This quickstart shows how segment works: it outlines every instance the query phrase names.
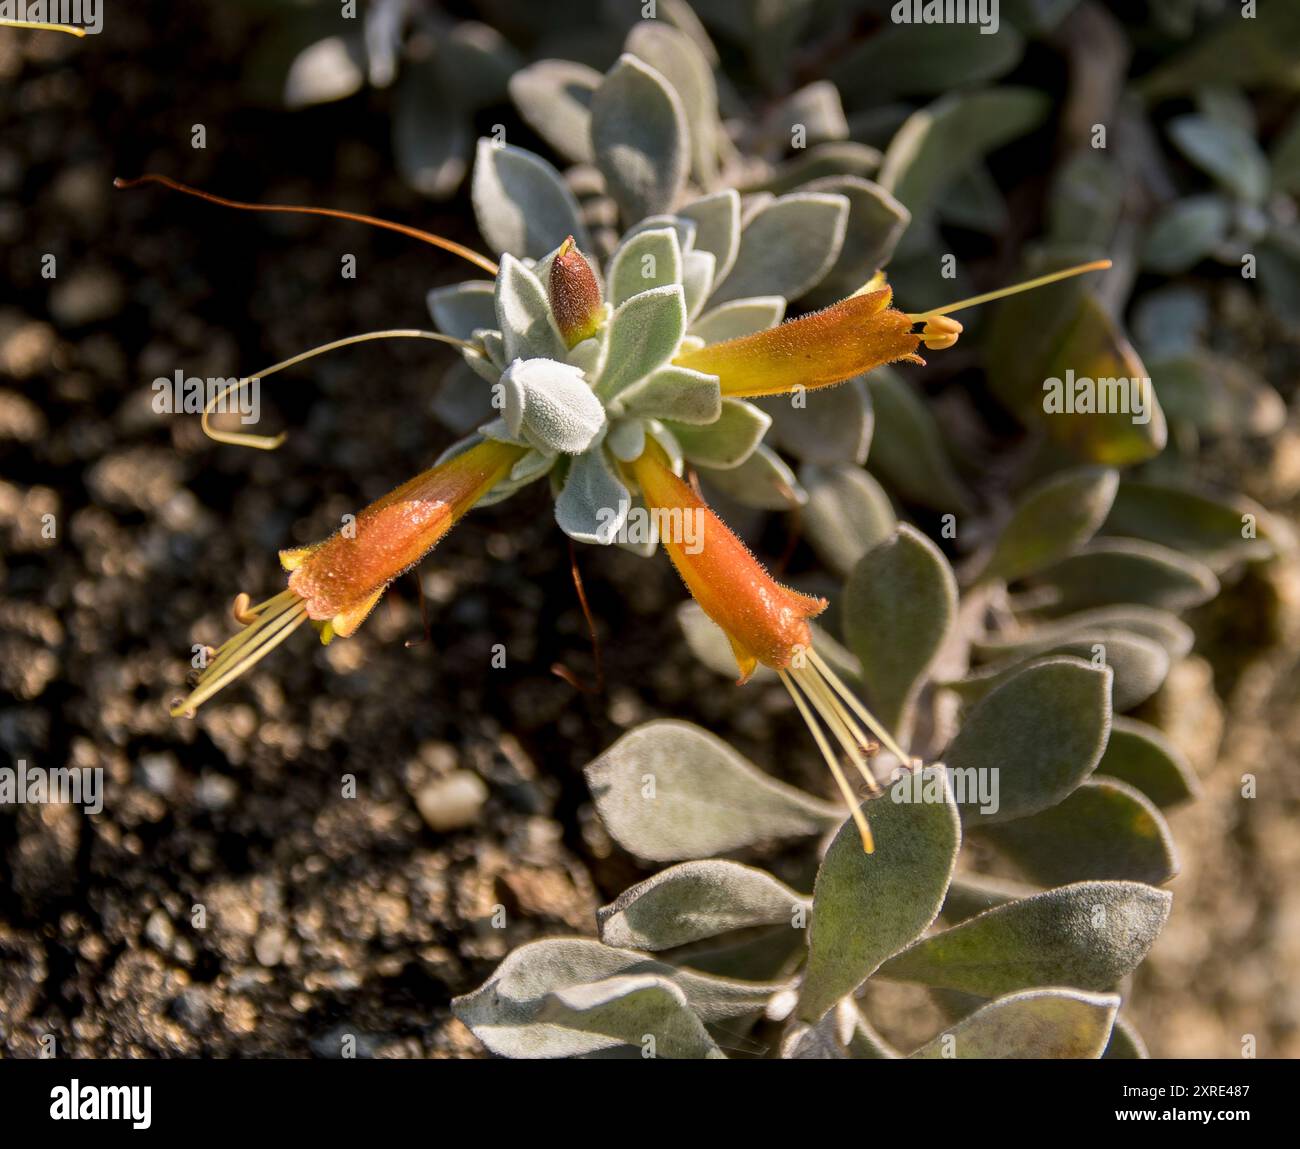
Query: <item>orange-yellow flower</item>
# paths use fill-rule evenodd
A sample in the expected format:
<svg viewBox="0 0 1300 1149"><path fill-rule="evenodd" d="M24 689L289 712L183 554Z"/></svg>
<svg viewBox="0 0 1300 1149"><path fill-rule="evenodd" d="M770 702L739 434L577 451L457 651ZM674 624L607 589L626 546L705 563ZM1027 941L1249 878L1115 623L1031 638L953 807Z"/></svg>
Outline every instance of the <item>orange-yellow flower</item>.
<svg viewBox="0 0 1300 1149"><path fill-rule="evenodd" d="M288 589L252 608L243 595L237 601L235 614L245 628L225 643L199 677L194 690L172 708L172 715L192 714L201 704L253 666L309 619L319 625L323 642L353 634L394 579L420 561L479 499L507 474L526 448L487 440L430 469L366 507L355 519L323 542L281 552L282 565L290 572Z"/></svg>
<svg viewBox="0 0 1300 1149"><path fill-rule="evenodd" d="M777 671L813 736L859 829L864 850L872 852L872 836L857 795L849 784L831 742L835 741L873 794L881 790L866 758L875 748L863 725L904 764L911 764L910 758L815 650L809 621L827 606L826 600L799 593L778 583L688 484L673 473L661 448L648 439L646 451L626 468L648 506L666 523L684 522L687 514L698 518L692 540L667 536L660 539L691 594L728 638L745 682L760 663Z"/></svg>
<svg viewBox="0 0 1300 1149"><path fill-rule="evenodd" d="M723 395L749 397L786 393L800 388L813 389L838 384L881 365L903 360L924 364L916 352L924 337L912 331L916 318L890 307L892 290L886 287L847 298L822 310L763 331L684 352L675 358L676 365L718 377Z"/></svg>

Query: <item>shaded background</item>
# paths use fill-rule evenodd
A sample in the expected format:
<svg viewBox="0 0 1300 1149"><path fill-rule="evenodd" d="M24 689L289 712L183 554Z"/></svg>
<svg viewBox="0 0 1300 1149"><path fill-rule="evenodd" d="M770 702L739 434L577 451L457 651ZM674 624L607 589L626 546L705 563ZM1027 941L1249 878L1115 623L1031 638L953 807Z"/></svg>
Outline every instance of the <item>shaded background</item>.
<svg viewBox="0 0 1300 1149"><path fill-rule="evenodd" d="M111 178L154 169L236 198L323 204L377 214L478 244L464 199L433 206L395 178L382 94L290 114L249 104L239 82L255 19L236 7L162 3L110 4L103 35L83 41L0 30L0 575L0 751L7 763L104 768L104 813L57 805L0 810L0 1033L6 1053L32 1057L51 1033L62 1056L336 1056L342 1032L358 1034L359 1052L393 1056L479 1055L478 1043L449 1015L449 998L476 986L508 950L539 935L594 932L594 909L644 873L610 843L593 816L580 768L625 729L654 716L688 717L721 733L765 768L818 793L829 793L813 751L779 685L731 689L689 657L673 617L683 591L668 565L612 549L578 554L602 639L607 689L585 694L550 673L555 661L594 684L591 652L560 535L541 485L467 519L420 569L430 613L430 641L406 648L422 631L414 577L402 578L358 636L324 649L302 633L192 722L169 719L165 704L184 690L193 642L218 643L232 628L225 608L238 590L261 599L282 586L276 550L326 536L346 514L427 466L451 438L430 412L445 353L422 342L355 347L265 383L263 423L291 433L278 453L247 452L205 441L194 416L156 416L149 384L158 376L239 376L326 340L387 326L427 326L426 289L465 276L450 256L355 224L234 214L153 188L114 193ZM1295 638L1300 585L1287 559L1250 575L1196 618L1206 654L1180 666L1152 705L1203 775L1204 800L1170 817L1183 860L1170 924L1138 975L1130 1011L1156 1056L1239 1057L1243 1035L1255 1034L1262 1057L1300 1055L1300 915ZM1255 495L1294 508L1300 453L1291 427L1260 457L1205 462L1256 474ZM917 993L880 1002L882 1028L922 1037L940 1026ZM489 793L482 808L454 809L439 781L461 769L480 776ZM533 140L507 108L494 108L477 125L506 122L513 141ZM770 558L783 550L786 526L774 522L757 543ZM1257 775L1260 799L1239 799L1244 771ZM357 256L357 279L339 274L346 254ZM205 125L207 149L191 147L193 125ZM57 257L57 279L40 276L45 255ZM507 666L490 668L495 643L505 644ZM191 927L194 905L206 907L206 928Z"/></svg>

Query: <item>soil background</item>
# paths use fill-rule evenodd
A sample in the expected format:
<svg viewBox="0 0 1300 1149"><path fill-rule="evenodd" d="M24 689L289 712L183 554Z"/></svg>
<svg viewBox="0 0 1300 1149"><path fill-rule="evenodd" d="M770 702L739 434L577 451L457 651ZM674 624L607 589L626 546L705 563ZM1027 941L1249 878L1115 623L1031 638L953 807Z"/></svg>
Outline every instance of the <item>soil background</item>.
<svg viewBox="0 0 1300 1149"><path fill-rule="evenodd" d="M193 721L170 719L165 705L184 690L194 643L218 644L232 629L227 606L239 590L261 599L283 587L276 550L324 537L353 511L428 465L452 438L431 412L446 353L426 343L388 341L349 349L265 382L262 429L288 429L285 447L268 454L205 441L194 415L156 415L150 383L160 376L241 376L323 341L382 327L427 325L426 290L467 275L452 257L396 236L341 222L233 213L154 188L114 192L111 179L155 170L235 198L348 207L477 243L465 199L431 206L393 175L385 97L376 93L292 114L249 105L239 85L252 23L233 5L113 3L102 35L88 40L0 31L0 759L104 769L104 812L54 805L0 809L0 1051L36 1057L51 1034L60 1057L339 1056L343 1034L355 1034L362 1056L482 1056L476 1040L450 1016L449 999L478 985L508 950L537 936L594 932L594 909L646 873L608 841L590 807L581 767L629 727L654 716L686 717L718 731L767 769L814 792L829 793L811 746L779 687L731 688L687 653L673 616L683 591L666 561L586 548L578 557L601 637L606 689L580 691L550 671L559 662L589 687L597 678L564 542L540 487L470 516L420 569L430 619L425 642L414 576L402 578L355 638L324 648L302 632ZM1251 1034L1261 1056L1300 1056L1298 835L1294 571L1285 563L1231 591L1221 612L1266 603L1273 650L1248 662L1215 616L1204 624L1228 662L1188 661L1156 700L1205 775L1206 798L1172 818L1184 860L1170 926L1136 980L1131 1014L1157 1056L1237 1057ZM486 783L485 804L457 802L444 780L464 770ZM923 1039L930 1014L900 996L897 1028ZM1240 800L1244 771L1258 775L1261 798ZM1216 674L1232 688L1226 713L1210 693ZM778 553L785 527L771 527L767 554ZM530 135L501 109L512 134L527 146ZM356 256L356 279L340 274L345 255Z"/></svg>

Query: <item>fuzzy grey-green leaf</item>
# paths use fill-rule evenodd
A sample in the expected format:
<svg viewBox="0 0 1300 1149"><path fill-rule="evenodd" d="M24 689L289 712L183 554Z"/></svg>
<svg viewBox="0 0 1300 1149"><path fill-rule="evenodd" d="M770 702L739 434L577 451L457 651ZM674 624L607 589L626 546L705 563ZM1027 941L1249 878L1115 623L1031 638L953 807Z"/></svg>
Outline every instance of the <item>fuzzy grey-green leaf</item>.
<svg viewBox="0 0 1300 1149"><path fill-rule="evenodd" d="M888 496L873 477L860 467L848 464L826 467L805 464L800 471L800 479L808 494L808 503L804 511L804 526L811 544L825 563L839 576L846 577L864 554L893 535L898 523Z"/></svg>
<svg viewBox="0 0 1300 1149"><path fill-rule="evenodd" d="M957 990L988 997L1030 988L1065 985L1102 992L1110 990L1144 958L1168 917L1173 897L1167 892L1142 883L1123 881L1091 881L1065 886L997 907L914 944L881 967L880 976Z"/></svg>
<svg viewBox="0 0 1300 1149"><path fill-rule="evenodd" d="M1200 784L1185 755L1157 728L1133 719L1116 716L1107 747L1096 769L1096 775L1116 778L1142 792L1157 806L1163 808L1179 804L1197 796L1200 791Z"/></svg>
<svg viewBox="0 0 1300 1149"><path fill-rule="evenodd" d="M840 822L841 812L835 807L765 775L720 739L689 723L664 720L647 723L627 733L586 768L587 780L599 813L615 840L635 855L657 862L709 857L767 840L816 834Z"/></svg>
<svg viewBox="0 0 1300 1149"><path fill-rule="evenodd" d="M594 385L598 395L607 401L617 396L623 389L645 377L668 362L676 351L685 332L687 320L683 293L680 284L650 289L632 297L615 310L608 323L608 347L604 367Z"/></svg>
<svg viewBox="0 0 1300 1149"><path fill-rule="evenodd" d="M1047 1059L1099 1059L1108 1042L1120 1001L1118 995L1088 993L1071 989L1042 989L1007 995L985 1005L910 1055L918 1059Z"/></svg>
<svg viewBox="0 0 1300 1149"><path fill-rule="evenodd" d="M479 229L494 252L541 259L572 234L580 249L590 249L590 240L580 219L577 201L557 171L542 158L526 150L480 138L477 148L472 183L472 200Z"/></svg>
<svg viewBox="0 0 1300 1149"><path fill-rule="evenodd" d="M901 524L893 536L867 551L854 567L845 587L841 608L846 641L862 665L864 683L875 712L888 729L902 731L908 724L908 713L929 668L953 625L957 609L957 583L944 556L927 537L908 524Z"/></svg>
<svg viewBox="0 0 1300 1149"><path fill-rule="evenodd" d="M846 820L828 849L815 883L808 962L798 1008L799 1017L814 1023L844 995L850 993L886 960L922 933L936 917L952 874L961 835L956 809L942 771L930 769L915 780L940 799L935 801L897 800L898 788L863 806L875 840L875 852L866 854L853 820Z"/></svg>

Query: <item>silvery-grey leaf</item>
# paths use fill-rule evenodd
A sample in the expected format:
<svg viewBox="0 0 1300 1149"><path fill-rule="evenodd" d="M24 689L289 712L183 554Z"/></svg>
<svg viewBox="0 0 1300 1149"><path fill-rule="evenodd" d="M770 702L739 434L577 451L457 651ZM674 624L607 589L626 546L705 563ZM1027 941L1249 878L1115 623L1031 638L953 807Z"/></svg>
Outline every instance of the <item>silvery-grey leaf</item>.
<svg viewBox="0 0 1300 1149"><path fill-rule="evenodd" d="M360 90L365 82L364 47L360 35L329 36L310 44L294 58L284 81L283 97L287 108L296 109L344 99Z"/></svg>
<svg viewBox="0 0 1300 1149"><path fill-rule="evenodd" d="M446 90L455 94L458 102L467 109L477 110L502 102L507 92L508 81L522 66L523 60L519 53L497 29L479 21L465 20L457 23L445 37L441 37L436 57Z"/></svg>
<svg viewBox="0 0 1300 1149"><path fill-rule="evenodd" d="M760 443L753 453L738 466L728 469L700 468L701 478L743 506L766 510L789 510L807 503L807 494L785 462L766 444Z"/></svg>
<svg viewBox="0 0 1300 1149"><path fill-rule="evenodd" d="M680 250L684 252L694 249L696 241L697 225L695 221L680 214L660 213L645 217L631 226L624 232L621 242L626 242L633 237L646 231L672 228L677 234Z"/></svg>
<svg viewBox="0 0 1300 1149"><path fill-rule="evenodd" d="M722 342L774 327L782 321L786 307L786 300L780 296L760 296L734 300L712 308L692 322L690 333L700 338L707 344Z"/></svg>
<svg viewBox="0 0 1300 1149"><path fill-rule="evenodd" d="M1071 989L1032 990L1004 996L985 1005L909 1056L916 1059L1098 1059L1106 1047L1120 1002L1119 995L1089 993Z"/></svg>
<svg viewBox="0 0 1300 1149"><path fill-rule="evenodd" d="M843 246L834 264L805 301L810 306L829 305L859 289L878 270L886 264L911 220L911 213L881 186L871 181L851 176L834 176L813 181L804 187L806 191L840 194L846 197L850 205Z"/></svg>
<svg viewBox="0 0 1300 1149"><path fill-rule="evenodd" d="M734 188L729 189L692 201L678 210L678 216L691 220L696 226L694 249L711 253L716 257L715 280L720 283L731 270L739 249L741 231L739 194Z"/></svg>
<svg viewBox="0 0 1300 1149"><path fill-rule="evenodd" d="M474 339L482 348L489 362L500 372L508 365L509 359L506 354L505 343L500 331L493 329L481 329L474 332Z"/></svg>
<svg viewBox="0 0 1300 1149"><path fill-rule="evenodd" d="M714 423L722 414L722 400L717 377L668 364L619 393L616 402L626 413L699 425Z"/></svg>
<svg viewBox="0 0 1300 1149"><path fill-rule="evenodd" d="M534 274L519 261L508 254L503 254L496 282L495 309L507 360L538 358L561 360L566 359L567 347L553 321L547 293Z"/></svg>
<svg viewBox="0 0 1300 1149"><path fill-rule="evenodd" d="M675 474L681 476L684 465L684 460L680 443L674 434L661 421L650 419L645 422L646 432L666 454L670 468Z"/></svg>
<svg viewBox="0 0 1300 1149"><path fill-rule="evenodd" d="M471 152L471 127L465 108L440 85L437 65L430 61L410 64L404 69L397 89L393 125L394 156L403 181L422 194L438 199L449 197L461 184L469 167Z"/></svg>
<svg viewBox="0 0 1300 1149"><path fill-rule="evenodd" d="M633 296L652 288L681 283L683 266L677 233L670 228L641 231L625 241L614 253L610 260L607 278L608 300L612 306L617 307Z"/></svg>
<svg viewBox="0 0 1300 1149"><path fill-rule="evenodd" d="M535 358L514 361L501 378L505 401L503 416L511 435L523 438L536 448L551 453L578 454L587 450L605 427L605 411L580 370L570 365L548 359Z"/></svg>
<svg viewBox="0 0 1300 1149"><path fill-rule="evenodd" d="M841 822L842 810L765 775L718 737L689 723L661 719L634 728L586 767L587 780L601 818L617 842L639 857L660 861L706 858L767 840L817 834Z"/></svg>
<svg viewBox="0 0 1300 1149"><path fill-rule="evenodd" d="M780 138L786 147L807 147L820 142L846 139L849 134L849 127L838 90L832 82L821 80L804 86L787 97L767 116L765 126L772 135Z"/></svg>
<svg viewBox="0 0 1300 1149"><path fill-rule="evenodd" d="M628 36L625 49L658 71L668 82L679 97L686 115L691 145L691 165L696 181L707 188L717 179L718 94L712 68L700 50L687 35L659 20L647 20L635 25Z"/></svg>
<svg viewBox="0 0 1300 1149"><path fill-rule="evenodd" d="M617 419L611 426L604 441L604 445L616 459L626 462L635 461L643 453L645 445L645 424L640 418Z"/></svg>
<svg viewBox="0 0 1300 1149"><path fill-rule="evenodd" d="M605 176L607 186L627 223L651 214L671 210L684 187L689 161L689 131L682 102L659 72L625 52L606 75L592 100L591 136L595 159Z"/></svg>
<svg viewBox="0 0 1300 1149"><path fill-rule="evenodd" d="M808 494L808 503L802 520L810 542L824 562L838 575L846 578L863 554L893 535L897 521L888 496L873 477L859 466L844 464L828 467L805 464L799 472Z"/></svg>
<svg viewBox="0 0 1300 1149"><path fill-rule="evenodd" d="M472 198L479 229L493 252L540 258L572 235L580 249L587 250L591 243L580 217L578 202L557 171L540 157L528 151L482 138L478 144L472 182Z"/></svg>
<svg viewBox="0 0 1300 1149"><path fill-rule="evenodd" d="M433 414L456 434L465 434L494 416L495 412L492 405L492 389L462 360L453 362L443 375L432 406Z"/></svg>
<svg viewBox="0 0 1300 1149"><path fill-rule="evenodd" d="M821 193L792 193L767 202L744 227L736 262L729 273L713 294L715 304L762 294L776 294L795 300L817 284L834 264L842 248L850 207L846 197Z"/></svg>
<svg viewBox="0 0 1300 1149"><path fill-rule="evenodd" d="M807 908L809 900L763 870L726 860L710 859L677 864L627 889L613 902L597 910L598 930L604 944L653 951L669 949L737 929L772 924L792 925L798 910Z"/></svg>
<svg viewBox="0 0 1300 1149"><path fill-rule="evenodd" d="M602 450L588 452L573 459L563 488L555 504L556 520L563 531L576 541L604 545L610 544L626 519L631 505L630 493L604 460Z"/></svg>
<svg viewBox="0 0 1300 1149"><path fill-rule="evenodd" d="M836 387L788 396L772 396L760 404L773 418L772 439L787 453L805 462L832 465L845 462L864 463L867 459L874 426L874 415L869 392L861 376Z"/></svg>
<svg viewBox="0 0 1300 1149"><path fill-rule="evenodd" d="M473 280L433 289L428 292L427 301L432 318L440 332L458 339L469 340L477 329L493 328L497 322L494 298L495 283L489 280Z"/></svg>
<svg viewBox="0 0 1300 1149"><path fill-rule="evenodd" d="M691 251L684 254L683 259L682 281L688 317L694 319L703 308L712 289L717 258L711 252Z"/></svg>
<svg viewBox="0 0 1300 1149"><path fill-rule="evenodd" d="M624 388L643 378L668 361L676 352L686 329L686 316L683 290L679 284L650 289L632 297L615 310L608 323L608 348L604 368L595 384L597 393L607 401L619 394Z"/></svg>
<svg viewBox="0 0 1300 1149"><path fill-rule="evenodd" d="M724 469L739 466L754 452L771 423L770 416L742 399L727 398L722 401L722 410L717 420L706 426L692 426L665 420L680 444L685 458L702 466Z"/></svg>
<svg viewBox="0 0 1300 1149"><path fill-rule="evenodd" d="M462 349L461 354L463 362L478 376L489 384L494 384L498 381L503 368L494 359L485 346L480 354L478 350ZM483 331L479 329L476 333L476 346L482 345ZM497 343L501 342L498 333L492 333L497 335Z"/></svg>
<svg viewBox="0 0 1300 1149"><path fill-rule="evenodd" d="M568 60L548 59L539 61L516 72L509 80L510 96L523 119L558 153L573 162L590 163L593 159L590 140L590 109L592 97L602 78L600 73L587 65Z"/></svg>

